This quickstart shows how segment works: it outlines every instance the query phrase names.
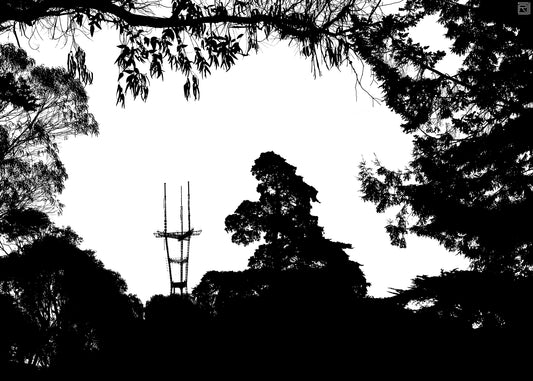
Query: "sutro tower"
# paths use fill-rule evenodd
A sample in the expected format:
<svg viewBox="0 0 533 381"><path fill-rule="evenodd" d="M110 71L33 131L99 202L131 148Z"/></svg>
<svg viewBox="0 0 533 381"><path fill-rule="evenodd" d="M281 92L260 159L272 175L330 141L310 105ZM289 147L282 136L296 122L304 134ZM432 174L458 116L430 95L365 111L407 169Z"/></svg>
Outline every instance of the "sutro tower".
<svg viewBox="0 0 533 381"><path fill-rule="evenodd" d="M180 207L180 212L181 232L167 232L167 218L166 195L166 183L164 183L164 230L154 233L155 237L160 238L164 238L164 246L167 258L168 270L170 281L170 293L172 294L176 293L176 289L179 288L182 295L188 293L187 289L190 247L190 240L192 236L196 236L200 234L202 230L195 230L191 228L190 201L190 192L189 181L187 185L188 195L188 227L186 231L184 231L183 209L183 190L180 186L180 196L181 200ZM169 247L168 240L169 238L178 240L180 243L180 258L171 257ZM173 265L179 265L180 276L178 281L174 281L173 274ZM184 254L184 241L187 241L186 251Z"/></svg>

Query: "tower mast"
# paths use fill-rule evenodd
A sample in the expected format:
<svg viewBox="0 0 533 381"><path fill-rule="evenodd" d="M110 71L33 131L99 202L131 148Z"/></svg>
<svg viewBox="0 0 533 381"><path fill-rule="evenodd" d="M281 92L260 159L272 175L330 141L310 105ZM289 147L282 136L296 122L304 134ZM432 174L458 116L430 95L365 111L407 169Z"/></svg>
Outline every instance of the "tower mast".
<svg viewBox="0 0 533 381"><path fill-rule="evenodd" d="M188 199L187 203L188 217L188 231L191 231L191 222L190 201L190 185L188 180L187 185L187 189ZM188 240L187 238L187 249L186 253L185 270L185 279L188 281L189 256L190 250L190 236ZM185 290L186 294L188 292L187 287L187 282L185 286Z"/></svg>
<svg viewBox="0 0 533 381"><path fill-rule="evenodd" d="M172 270L171 261L168 242L167 225L167 214L166 193L166 183L164 183L164 246L167 258L167 267L170 279L172 279ZM170 293L174 293L173 292L172 286L170 289Z"/></svg>
<svg viewBox="0 0 533 381"><path fill-rule="evenodd" d="M184 263L184 239L180 240L180 282L182 285L180 288L180 293L183 294L183 290L186 286L186 277L184 280L184 271L183 267ZM181 185L180 188L180 215L181 233L182 237L184 233L183 227L184 229L183 218L183 190Z"/></svg>
<svg viewBox="0 0 533 381"><path fill-rule="evenodd" d="M190 204L190 186L188 181L187 209L188 217L187 231L184 231L183 200L183 190L180 186L180 228L181 228L179 232L168 232L167 227L167 214L166 191L166 183L164 183L164 227L163 231L158 231L154 233L155 237L160 238L164 238L164 246L166 254L170 284L170 293L172 294L176 293L176 289L180 289L180 294L187 294L188 292L187 286L188 282L188 268L190 248L190 240L192 236L196 236L200 234L202 230L196 230L191 227ZM178 258L171 257L169 248L168 239L177 239L180 243L180 257ZM180 277L179 281L175 281L173 277L172 266L174 264L180 265ZM186 253L184 253L184 241L187 241L187 246Z"/></svg>

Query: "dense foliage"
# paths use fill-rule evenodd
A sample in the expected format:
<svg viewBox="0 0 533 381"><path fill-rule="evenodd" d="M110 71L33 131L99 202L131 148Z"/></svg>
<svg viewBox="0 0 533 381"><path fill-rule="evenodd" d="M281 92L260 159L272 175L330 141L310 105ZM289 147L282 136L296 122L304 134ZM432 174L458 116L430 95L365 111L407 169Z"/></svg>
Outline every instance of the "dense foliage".
<svg viewBox="0 0 533 381"><path fill-rule="evenodd" d="M119 348L123 343L116 343L117 339L125 340L128 327L136 320L142 317L140 302L133 296L126 294L126 284L118 274L105 268L101 262L96 259L93 252L79 249L80 238L69 229L60 229L50 226L42 236L18 250L0 258L0 289L4 303L10 303L8 311L12 310L11 314L18 314L20 321L15 326L26 325L25 329L15 329L8 343L10 348L1 360L11 360L43 368L56 367L73 367L77 364L87 361L97 361L102 354ZM4 326L2 329L10 332L9 328Z"/></svg>
<svg viewBox="0 0 533 381"><path fill-rule="evenodd" d="M398 296L406 305L415 304L421 313L449 319L471 327L527 330L522 317L530 316L529 299L532 264L533 236L527 222L533 209L532 113L533 91L533 64L531 43L524 37L524 29L505 5L499 10L488 3L470 1L463 5L452 2L407 1L405 8L410 15L417 18L434 15L445 28L452 52L462 57L462 65L454 75L404 75L395 67L376 65L376 74L381 77L388 105L404 118L404 132L413 135L412 160L404 170L386 168L376 159L372 165L361 162L359 176L364 200L375 203L377 211L395 210L397 216L386 225L392 244L405 247L408 233L435 239L450 250L471 260L471 271L445 273L437 277L418 277L408 291L398 291Z"/></svg>
<svg viewBox="0 0 533 381"><path fill-rule="evenodd" d="M532 244L530 231L523 222L531 212L532 196L531 126L533 93L531 86L533 73L531 51L520 36L517 29L510 24L489 22L480 10L447 2L440 7L434 6L418 7L425 2L409 2L407 7L416 17L437 13L439 20L447 29L447 37L452 39L452 51L464 57L462 66L453 77L439 76L432 78L402 77L392 69L384 73L384 87L388 95L395 103L388 102L404 119L404 132L414 134L413 160L404 171L389 170L376 161L373 171L364 161L361 165L360 178L365 200L375 202L379 213L391 207L398 207L399 213L387 227L393 243L405 247L405 234L410 233L435 238L448 248L468 257L478 269L494 267L518 272L528 269L532 263L531 252ZM393 87L387 84L394 75L398 78Z"/></svg>

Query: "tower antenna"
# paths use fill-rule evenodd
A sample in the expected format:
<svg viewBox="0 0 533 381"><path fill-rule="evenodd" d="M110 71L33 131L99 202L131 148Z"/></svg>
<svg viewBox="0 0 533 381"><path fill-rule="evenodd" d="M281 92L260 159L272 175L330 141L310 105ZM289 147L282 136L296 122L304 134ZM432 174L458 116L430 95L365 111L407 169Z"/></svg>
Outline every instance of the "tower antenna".
<svg viewBox="0 0 533 381"><path fill-rule="evenodd" d="M158 231L154 233L155 237L160 238L164 238L164 246L166 254L170 284L170 293L175 294L177 289L179 289L181 295L188 294L187 283L188 285L188 268L190 248L190 240L192 236L196 236L200 234L202 230L196 230L191 227L190 220L190 187L188 181L188 200L187 204L188 210L188 223L187 230L184 232L183 205L183 190L180 186L180 196L181 200L180 205L180 220L181 228L179 232L167 232L167 216L166 193L166 183L164 183L164 227L163 231ZM177 239L180 243L180 257L178 258L171 257L169 248L168 239ZM179 281L175 281L173 277L172 268L173 263L180 266L180 277ZM184 241L188 242L185 257L184 254Z"/></svg>
<svg viewBox="0 0 533 381"><path fill-rule="evenodd" d="M169 275L169 278L172 279L172 270L171 261L168 242L167 225L167 213L166 192L166 183L164 183L164 216L164 248L166 253L167 261L167 267ZM170 292L172 293L172 288L171 286Z"/></svg>
<svg viewBox="0 0 533 381"><path fill-rule="evenodd" d="M190 243L191 243L190 239L187 239L186 259L185 266L185 279L189 280L188 279L189 259L190 247ZM190 201L190 187L189 182L188 180L187 185L188 203L187 207L188 211L188 231L191 231L191 222ZM185 292L187 292L187 288L185 288Z"/></svg>
<svg viewBox="0 0 533 381"><path fill-rule="evenodd" d="M184 267L183 269L184 261L184 239L180 239L180 281L183 285L180 288L180 292L182 295L185 288L185 293L187 292L186 285L186 278L184 278ZM183 227L184 229L183 218L183 189L181 185L180 187L180 217L181 233L182 237L184 233Z"/></svg>

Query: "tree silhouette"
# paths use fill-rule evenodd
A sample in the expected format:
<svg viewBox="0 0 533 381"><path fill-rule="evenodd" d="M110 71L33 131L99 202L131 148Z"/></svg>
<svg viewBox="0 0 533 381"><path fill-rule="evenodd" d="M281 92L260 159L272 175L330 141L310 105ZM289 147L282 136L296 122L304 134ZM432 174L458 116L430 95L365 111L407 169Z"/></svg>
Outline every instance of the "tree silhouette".
<svg viewBox="0 0 533 381"><path fill-rule="evenodd" d="M4 215L0 222L0 247L6 254L15 248L20 248L46 233L52 224L48 217L44 212L34 209L9 209Z"/></svg>
<svg viewBox="0 0 533 381"><path fill-rule="evenodd" d="M62 208L56 196L62 191L67 175L64 167L59 157L57 140L78 134L97 134L98 127L93 115L88 112L88 99L82 83L63 69L38 66L21 50L10 44L1 44L0 49L0 81L7 82L0 95L0 220L4 220L14 213L20 214L29 209L38 209L46 212Z"/></svg>
<svg viewBox="0 0 533 381"><path fill-rule="evenodd" d="M410 304L414 306L419 314L449 321L455 324L461 324L466 328L475 328L479 331L486 331L490 332L504 328L506 332L519 331L523 334L531 333L530 323L533 311L530 305L527 301L532 290L533 283L531 276L514 276L513 274L505 273L454 270L449 272L443 272L438 276L420 276L414 279L411 287L406 290L396 290L396 295L392 298L404 305Z"/></svg>
<svg viewBox="0 0 533 381"><path fill-rule="evenodd" d="M262 238L264 243L259 246L249 261L249 268L276 271L329 268L350 268L355 290L360 295L366 294L366 283L357 263L350 261L344 251L352 245L332 241L323 237L323 229L318 224L318 218L311 214L311 202L317 202L317 191L303 181L302 177L296 174L296 168L288 163L280 156L272 152L266 152L261 154L252 167L252 173L259 182L257 189L260 196L258 201L244 201L239 205L234 214L228 216L225 221L226 231L232 233L232 241L239 244L247 245Z"/></svg>
<svg viewBox="0 0 533 381"><path fill-rule="evenodd" d="M142 306L136 298L126 294L126 284L118 274L103 267L102 263L96 259L93 252L79 249L80 238L69 229L51 228L48 233L20 249L0 258L0 288L3 294L11 296L24 317L35 330L34 334L28 336L31 345L12 347L12 355L23 362L41 367L64 368L72 368L87 361L93 362L114 353L119 348L124 349L122 340L127 337L126 333L134 321L142 316Z"/></svg>
<svg viewBox="0 0 533 381"><path fill-rule="evenodd" d="M264 272L259 272L252 270L246 270L244 271L208 271L202 278L201 282L197 285L193 291L193 296L198 306L207 312L213 315L223 315L228 311L238 308L242 304L259 295L263 289L267 286L267 279Z"/></svg>
<svg viewBox="0 0 533 381"><path fill-rule="evenodd" d="M234 358L241 359L239 367L243 374L267 367L267 372L297 372L302 375L309 364L317 364L315 369L348 364L348 358L362 352L363 346L341 345L344 339L348 343L363 342L354 330L358 315L365 313L358 308L367 290L367 283L358 263L352 261L344 251L352 246L325 238L323 230L318 224L317 218L311 214L312 202L317 202L317 191L296 174L296 168L272 151L261 154L252 167L252 172L258 181L259 201L242 201L234 213L226 217L226 230L231 233L233 242L246 245L256 241L262 241L249 261L249 268L243 271L207 272L193 292L193 297L199 307L214 316L211 345L216 355L217 369L224 369L223 364L232 364Z"/></svg>
<svg viewBox="0 0 533 381"><path fill-rule="evenodd" d="M418 360L445 353L444 341L461 354L468 354L469 340L479 349L493 337L485 332L510 328L515 335L529 330L531 312L529 306L533 242L526 222L532 211L531 105L533 101L531 47L519 22L487 11L486 1L470 0L462 3L445 0L407 0L396 14L384 15L378 1L233 1L205 6L189 0L173 1L168 14L151 1L111 0L73 2L65 0L21 1L0 3L0 33L32 35L36 32L48 32L50 38L58 35L71 44L67 70L38 68L23 52L10 45L1 45L0 76L0 171L0 235L20 247L1 260L1 285L6 294L0 300L9 325L22 316L28 330L38 331L28 341L17 327L3 344L1 353L41 365L75 363L92 356L93 348L115 354L124 348L114 338L123 322L141 315L138 303L126 296L123 282L100 265L91 253L78 249L75 236L67 230L42 229L49 221L38 209L58 203L55 198L66 178L54 140L63 134L96 132L96 125L86 108L86 97L81 84L93 81L82 49L77 43L76 32L92 35L105 24L117 27L119 39L117 103L124 104L127 93L147 99L150 78L162 77L166 66L185 75L184 96L199 98L199 80L218 67L229 71L237 59L257 50L263 41L277 39L295 43L302 55L311 59L314 69L350 66L361 84L356 60L369 66L380 85L386 105L404 118L403 131L414 136L413 160L405 170L389 170L376 159L373 168L362 161L359 173L365 200L376 203L378 212L397 207L396 220L386 225L393 244L405 247L408 232L433 239L472 260L473 271L452 271L436 277L418 277L410 289L398 292L390 301L363 299L367 285L360 268L343 252L351 246L326 239L310 211L317 194L282 158L272 152L262 154L251 170L259 181L259 201L245 201L225 221L234 242L246 245L263 239L244 272L208 272L193 294L200 306L217 315L221 330L212 348L228 360L258 347L265 363L274 362L273 352L289 359L296 352L308 363L318 363L335 342L330 337L348 338L364 351L380 324L388 328L387 313L403 321L377 337L386 343L407 341L402 331L416 334L416 343L408 346ZM452 51L464 58L461 69L451 74L436 68L445 53L430 51L409 39L409 30L431 14L437 16L452 44ZM165 317L195 310L186 301L154 298L148 306L148 333L170 323ZM367 334L346 329L350 321L368 329ZM397 310L411 303L418 303L418 311ZM434 344L424 335L439 332ZM43 110L48 98L56 102ZM39 150L48 157L40 161Z"/></svg>
<svg viewBox="0 0 533 381"><path fill-rule="evenodd" d="M92 35L106 24L117 29L120 37L120 53L116 61L120 71L117 89L117 103L124 104L126 92L144 99L148 96L149 77L162 78L164 66L182 72L186 78L184 89L185 97L199 98L199 79L209 74L213 68L230 69L238 58L245 56L251 51L258 51L261 41L269 39L286 39L298 45L302 55L310 58L315 66L322 59L328 68L351 63L356 56L350 54L351 46L354 42L351 33L358 31L360 22L375 29L381 22L380 2L342 1L321 0L312 2L304 1L229 1L224 3L206 4L189 0L171 0L171 7L164 7L158 2L143 0L120 0L85 1L75 4L67 0L38 2L28 1L7 2L0 6L0 32L25 35L30 31L38 31L53 38L60 36L72 44L68 59L69 69L87 83L92 80L92 75L85 63L85 55L76 38L76 34ZM319 65L314 68L320 72Z"/></svg>
<svg viewBox="0 0 533 381"><path fill-rule="evenodd" d="M360 168L360 177L364 199L375 203L379 213L395 206L399 212L387 227L393 244L405 246L405 234L410 233L436 239L448 249L466 256L476 269L519 273L530 270L533 263L531 233L524 222L532 212L533 200L531 149L532 89L533 63L530 50L515 25L506 21L494 21L483 13L481 8L466 7L453 4L430 7L426 1L421 9L416 2L410 2L411 12L419 17L436 12L452 43L452 50L464 57L462 66L453 77L438 76L434 78L400 77L385 90L398 101L392 108L404 117L404 131L414 134L413 159L405 170L392 170L385 168L377 159L372 167L362 162Z"/></svg>
<svg viewBox="0 0 533 381"><path fill-rule="evenodd" d="M199 98L199 79L209 74L213 68L230 69L238 58L258 49L261 44L269 40L286 40L298 47L300 53L311 60L314 73L320 73L322 68L349 66L356 75L356 84L361 85L362 69L356 63L367 64L381 85L385 103L405 118L407 131L413 131L431 119L458 119L456 111L466 105L459 99L468 92L490 94L490 87L474 79L481 71L494 81L496 88L502 84L492 69L500 65L495 57L505 51L519 60L528 60L526 53L516 57L516 43L506 48L499 42L510 38L524 48L531 47L528 37L531 27L525 18L517 19L515 5L500 5L496 8L478 0L472 0L462 3L446 0L407 0L396 13L387 12L387 5L380 1L354 0L321 0L312 2L300 0L253 1L245 2L236 0L207 5L191 0L171 0L171 7L145 0L106 0L76 3L66 0L4 2L0 7L0 33L35 36L37 32L50 38L61 38L72 47L67 59L69 71L86 83L92 81L92 75L87 67L85 54L75 36L81 33L92 35L105 24L117 29L120 39L120 53L116 61L119 68L117 102L123 104L127 93L147 99L150 77L162 78L165 66L181 72L185 77L184 96ZM456 75L442 72L436 66L445 55L442 51L434 52L412 41L408 31L429 15L438 14L441 22L448 30L447 37L454 41L453 52L461 55L473 51L472 63L478 55L478 69L466 70ZM505 90L494 93L491 102L498 108L512 106L512 97L495 95ZM519 80L528 69L507 67L507 61L503 66L515 73L516 90L522 89L527 81ZM500 46L495 50L484 48L493 42Z"/></svg>
<svg viewBox="0 0 533 381"><path fill-rule="evenodd" d="M62 38L72 47L68 57L69 70L87 83L93 79L86 62L85 54L75 35L82 33L91 36L105 25L112 26L118 31L120 52L116 61L119 68L117 103L124 105L126 94L147 99L150 78L163 78L164 67L181 72L186 78L183 88L185 97L200 98L199 81L214 69L230 69L238 59L258 50L262 43L269 40L285 40L297 46L301 55L311 60L314 74L320 74L322 67L329 68L347 66L356 74L356 83L360 86L363 70L358 63L369 65L380 81L384 82L385 100L390 107L400 110L403 97L413 97L422 103L427 93L435 95L435 84L431 76L436 76L450 86L460 84L472 87L468 83L441 72L435 66L445 53L434 53L414 42L408 37L408 30L419 22L426 14L441 11L451 19L457 14L465 13L482 14L478 0L473 0L460 4L445 0L433 1L406 1L405 9L394 14L387 14L381 1L353 0L322 0L310 2L301 0L251 1L246 2L235 0L209 5L190 0L172 0L170 8L163 8L160 3L143 0L101 1L75 3L65 0L37 2L29 1L8 2L0 5L0 31L17 35L17 29L23 35L34 36L36 31L50 38ZM412 90L395 97L389 90L413 81L403 76L406 68L416 70L426 80L409 84ZM404 112L408 112L409 106L405 105Z"/></svg>
<svg viewBox="0 0 533 381"><path fill-rule="evenodd" d="M461 332L455 343L438 348L441 355L449 348L471 348L471 353L483 363L513 361L501 348L512 348L518 345L516 337L531 337L530 321L531 311L529 300L533 259L531 255L533 242L526 221L532 212L533 198L531 113L533 68L530 43L504 6L491 13L489 2L470 1L463 5L447 2L410 1L407 8L414 17L437 16L452 44L452 51L463 58L462 65L454 76L404 75L383 65L382 76L397 79L383 82L389 106L403 117L405 132L413 135L413 157L407 168L398 171L387 168L376 158L371 166L364 161L360 165L359 177L364 200L375 203L377 212L393 210L398 214L386 227L392 244L405 247L407 234L433 238L449 250L470 259L471 271L444 272L439 276L420 276L415 279L411 288L398 292L394 299L409 308L415 308L414 316L434 332L440 323L447 325L445 332Z"/></svg>
<svg viewBox="0 0 533 381"><path fill-rule="evenodd" d="M351 245L332 241L323 237L323 229L318 224L318 218L311 214L311 202L317 202L317 191L303 181L302 177L296 174L296 168L288 163L281 157L273 152L264 152L255 162L252 168L252 173L259 182L257 189L260 196L258 201L244 201L239 205L234 214L228 216L225 221L227 231L232 233L232 241L239 244L247 245L262 238L264 242L249 260L249 267L253 269L265 269L279 271L292 269L321 268L325 266L348 261L348 257L343 250L351 247Z"/></svg>
<svg viewBox="0 0 533 381"><path fill-rule="evenodd" d="M232 215L226 218L226 231L231 232L233 242L246 245L259 240L263 241L249 260L249 269L239 272L207 272L193 292L194 298L201 307L215 315L220 315L225 319L253 322L262 321L281 327L287 319L306 321L322 314L319 310L328 311L335 316L334 309L366 295L367 283L358 263L350 260L344 250L352 246L325 238L317 218L311 214L312 202L317 202L317 191L303 181L302 177L296 174L296 168L273 152L264 152L253 164L252 173L259 182L257 189L260 195L258 201L243 201ZM311 308L314 312L305 317L305 308Z"/></svg>

